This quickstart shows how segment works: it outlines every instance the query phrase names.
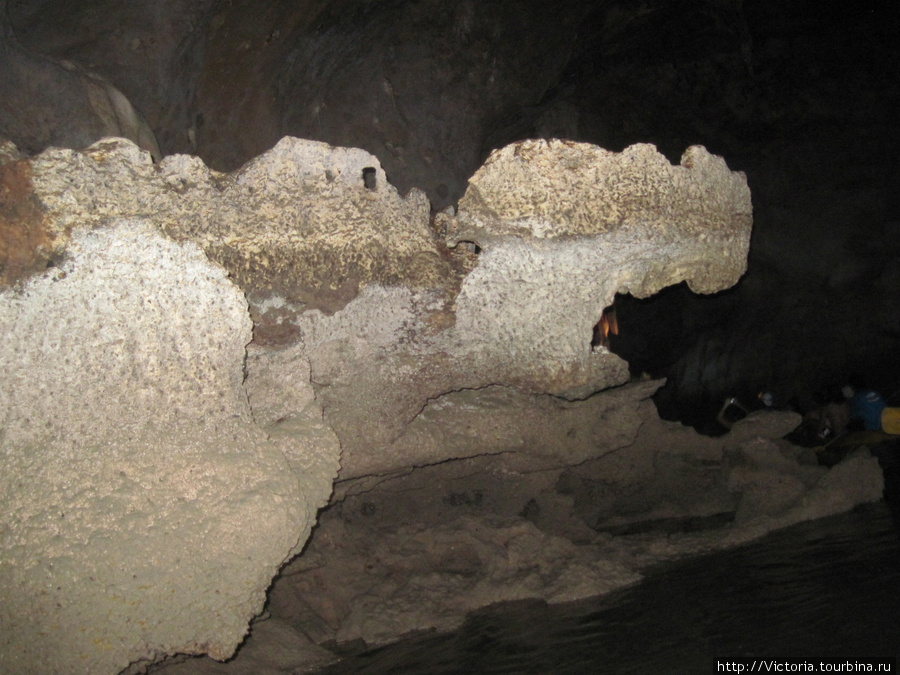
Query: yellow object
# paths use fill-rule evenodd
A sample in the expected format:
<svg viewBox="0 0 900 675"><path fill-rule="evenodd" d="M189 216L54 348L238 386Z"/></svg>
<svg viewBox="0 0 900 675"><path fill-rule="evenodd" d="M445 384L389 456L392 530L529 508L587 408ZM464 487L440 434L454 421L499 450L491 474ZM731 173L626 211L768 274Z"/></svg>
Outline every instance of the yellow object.
<svg viewBox="0 0 900 675"><path fill-rule="evenodd" d="M881 418L883 431L889 434L900 434L900 408L896 407L886 407L882 412Z"/></svg>

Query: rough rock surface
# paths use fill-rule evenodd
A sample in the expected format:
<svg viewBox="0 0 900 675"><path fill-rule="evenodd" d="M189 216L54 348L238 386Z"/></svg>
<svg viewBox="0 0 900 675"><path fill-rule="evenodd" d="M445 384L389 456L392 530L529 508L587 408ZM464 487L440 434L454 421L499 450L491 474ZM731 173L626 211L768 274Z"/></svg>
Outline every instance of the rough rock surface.
<svg viewBox="0 0 900 675"><path fill-rule="evenodd" d="M674 162L687 145L700 142L748 174L754 194L754 242L749 271L735 292L699 297L682 288L618 314L637 328L625 331L614 347L635 368L669 380L655 400L666 418L699 425L713 420L725 396L751 400L764 388L807 412L821 388L858 376L887 396L900 388L900 222L896 219L899 141L894 125L900 67L891 6L881 2L862 12L852 4L716 2L563 3L547 0L514 5L497 0L418 3L302 0L293 4L273 1L158 0L154 2L13 0L7 4L15 32L30 51L81 63L112 81L147 116L166 154L190 152L217 170L235 170L288 135L362 148L377 156L402 194L414 186L424 189L437 209L459 202L468 180L492 149L526 138L568 138L615 150L649 140Z"/></svg>
<svg viewBox="0 0 900 675"><path fill-rule="evenodd" d="M415 286L440 284L448 274L428 229L428 203L423 194L415 190L402 200L388 183L376 158L356 148L333 148L323 143L286 138L268 153L228 176L210 170L196 157L172 155L156 166L134 146L120 140L101 141L82 152L52 148L30 162L32 188L48 218L57 229L54 249L65 250L65 233L75 225L94 225L110 217L149 216L173 237L199 242L209 257L223 265L246 292L257 296L277 290L282 297L307 309L319 308L331 314L357 295L359 288L375 280Z"/></svg>
<svg viewBox="0 0 900 675"><path fill-rule="evenodd" d="M878 461L863 450L829 470L817 465L813 451L795 447L779 439L800 420L794 413L765 412L748 417L722 438L702 437L690 428L660 420L646 397L660 382L639 384L621 407L630 411L628 418L604 415L601 392L590 409L584 402L564 403L568 425L582 414L580 430L603 418L606 438L595 438L597 458L562 470L525 465L520 454L509 452L420 468L360 489L326 510L304 555L290 563L273 585L268 606L272 621L292 625L314 644L295 643L292 666L296 669L322 657L321 644L341 653L388 642L415 631L456 629L468 613L493 602L538 598L554 603L601 594L638 582L649 565L740 544L780 527L845 511L855 505L880 499L883 485ZM203 658L165 668L166 675L239 674L258 666L258 647L221 666ZM484 414L515 421L516 408L529 406L523 399L506 399L486 413L475 408L456 410L460 427ZM263 641L266 621L254 625Z"/></svg>
<svg viewBox="0 0 900 675"><path fill-rule="evenodd" d="M337 464L336 442L301 444L267 438L265 427L254 423L242 383L245 346L252 334L246 300L221 267L211 263L195 244L173 242L149 222L136 220L113 220L107 227L74 231L61 264L0 295L1 367L5 376L0 398L3 469L0 475L0 669L4 672L117 672L132 662L174 652L206 653L223 660L243 639L249 619L261 609L268 585L281 564L300 549L330 491Z"/></svg>
<svg viewBox="0 0 900 675"><path fill-rule="evenodd" d="M326 414L342 441L342 479L448 459L447 449L412 440L418 429L408 423L418 415L442 407L441 397L498 384L535 394L553 394L574 400L628 381L627 364L604 348L591 346L594 327L618 290L649 293L688 278L706 293L732 284L744 269L750 230L750 198L745 179L700 148L690 148L683 167L673 167L649 145L629 149L620 157L591 146L558 142L523 142L496 152L474 177L457 214L441 213L436 222L466 273L450 306L444 294L405 288L369 289L332 318L308 312L296 320ZM607 209L577 208L574 203L600 204L605 199L624 213L620 220L611 219ZM542 214L526 229L520 214L539 202ZM523 182L514 189L500 178L507 170ZM631 188L607 194L613 185L630 176ZM506 210L489 199L495 192L510 205ZM707 245L716 264L704 263L702 251ZM478 442L456 457L477 454ZM535 228L554 235L533 237Z"/></svg>
<svg viewBox="0 0 900 675"><path fill-rule="evenodd" d="M194 157L170 156L157 165L127 140L104 140L83 151L51 149L30 160L11 159L1 167L5 338L2 358L16 385L8 388L3 431L8 470L2 495L17 516L3 530L10 556L53 562L53 570L11 564L10 584L45 588L7 605L6 652L24 660L69 658L99 671L178 650L227 657L236 646L278 566L304 543L317 508L326 501L341 454L341 495L358 493L411 468L468 459L476 472L491 475L484 459L499 455L496 470L508 476L543 471L541 490L554 472L633 442L643 421L634 410L659 384L642 382L591 399L593 393L629 380L625 362L591 341L594 325L617 289L693 280L704 290L727 286L742 272L751 219L746 181L700 148L690 149L684 167L672 167L648 145L632 149L619 160L598 148L560 143L525 143L497 153L488 169L471 179L472 206L431 225L427 200L415 190L402 199L371 154L287 137L268 153L228 176L211 171ZM553 237L513 234L518 211L481 206L508 159L534 177L520 188L521 204L542 203L541 223L552 223ZM633 178L645 174L646 186L613 196L627 205L628 217L613 224L602 209L574 216L568 202L619 183L611 167L622 161ZM97 639L86 642L75 632L60 632L56 646L37 652L36 634L55 621L85 626ZM170 617L172 596L208 609L209 625L181 612L194 629ZM465 236L478 246L449 248L436 229L461 234L477 219L477 231ZM709 244L719 266L699 275L695 239ZM558 598L578 596L605 573L593 580L559 581ZM517 505L533 518L565 504ZM209 490L184 477L200 466L206 473ZM27 529L19 523L48 521L58 514L66 524ZM559 198L546 205L535 180L547 190ZM51 491L21 489L36 484L56 486ZM559 560L572 553L563 542Z"/></svg>
<svg viewBox="0 0 900 675"><path fill-rule="evenodd" d="M730 172L724 162L697 145L686 150L680 166L673 166L651 145L635 145L615 154L592 145L555 140L523 141L494 152L472 179L455 218L442 217L450 245L471 240L482 250L479 266L467 277L457 302L457 327L460 333L475 336L494 351L490 359L500 359L498 352L508 355L506 367L516 375L518 385L575 399L623 381L622 362L604 350L591 350L592 329L617 291L643 297L685 280L698 292L710 293L733 285L745 270L752 221L750 195L744 174Z"/></svg>
<svg viewBox="0 0 900 675"><path fill-rule="evenodd" d="M531 135L564 136L616 149L651 138L670 159L698 139L749 172L756 199L755 261L739 292L698 300L685 291L683 301L644 318L643 329L626 333L670 361L639 366L656 373L680 357L671 398L701 416L716 413L723 396L751 396L780 380L786 402L799 382L813 388L859 369L891 375L898 333L898 229L895 221L896 141L891 87L897 78L896 40L882 12L860 12L853 6L812 7L811 3L593 3L408 3L303 2L291 3L86 0L76 3L16 0L9 11L30 49L81 62L103 73L147 113L169 153L193 150L215 168L237 167L288 133L344 145L359 145L380 156L395 185L423 187L445 204L454 202L488 149ZM272 321L264 327L271 342L298 337L292 317L301 310L276 298L264 305ZM289 368L263 370L258 381L302 382L309 360L300 358ZM263 386L255 390L266 417L284 427L292 419ZM746 459L746 468L765 473L764 451ZM456 391L432 400L427 410L466 397ZM625 488L601 503L632 504ZM605 498L604 485L588 484L584 494ZM629 480L654 466L635 463ZM709 478L710 466L706 466L689 486ZM616 452L600 458L617 468ZM602 514L585 500L585 515ZM323 310L345 305L342 295ZM303 406L305 397L283 397ZM436 325L448 316L435 312Z"/></svg>
<svg viewBox="0 0 900 675"><path fill-rule="evenodd" d="M604 348L591 346L593 327L618 290L650 291L688 279L704 292L729 286L744 270L750 227L750 198L745 179L701 148L690 148L681 167L673 167L650 146L637 146L618 156L584 144L525 142L497 152L473 180L457 215L441 214L437 226L447 231L451 247L463 238L481 243L478 256L463 247L447 249L430 225L427 199L415 189L403 199L387 181L377 159L363 151L286 138L269 152L229 176L210 171L196 158L172 155L156 166L132 145L118 141L100 142L84 152L49 150L29 164L15 163L16 204L41 203L34 216L46 234L29 268L36 269L64 251L68 231L77 224L92 225L111 217L149 216L174 238L194 240L229 272L250 299L256 345L289 348L297 363L282 366L302 372L308 369L327 418L341 442L343 479L448 459L441 448L394 445L426 405L449 393L499 384L530 392L581 398L628 380L627 364ZM528 177L516 194L523 205L541 203L541 227L552 221L552 237L520 237L523 207L504 210L490 201L505 170ZM716 264L700 264L707 245ZM598 209L572 210L582 200ZM618 198L621 220L609 215Z"/></svg>

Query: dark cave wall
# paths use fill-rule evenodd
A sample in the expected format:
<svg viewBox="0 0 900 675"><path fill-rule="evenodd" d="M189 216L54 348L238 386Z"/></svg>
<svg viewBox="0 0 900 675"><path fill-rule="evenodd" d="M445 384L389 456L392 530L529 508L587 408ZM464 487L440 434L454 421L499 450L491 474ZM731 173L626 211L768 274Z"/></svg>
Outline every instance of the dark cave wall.
<svg viewBox="0 0 900 675"><path fill-rule="evenodd" d="M894 158L900 145L893 118L898 103L895 83L899 70L886 3L813 11L796 2L781 6L744 3L744 14L752 41L751 68L709 68L710 59L701 60L705 73L673 109L690 111L694 137L678 113L669 128L682 141L704 143L727 158L731 167L745 171L754 197L754 229L748 273L736 289L705 299L675 288L661 301L625 302L619 311L623 337L617 345L634 368L668 376L671 382L656 396L662 415L702 424L715 414L725 396L736 395L751 405L760 390L772 389L778 403L806 409L815 404L822 388L850 381L892 394L900 387L897 302L900 291L900 220L897 216L898 173ZM658 105L664 98L661 91L648 85L634 98ZM627 335L644 333L630 346ZM696 64L678 72L699 72Z"/></svg>
<svg viewBox="0 0 900 675"><path fill-rule="evenodd" d="M674 162L689 144L702 144L747 174L753 195L755 224L748 274L735 289L709 298L673 288L654 300L620 302L621 335L612 344L640 371L670 378L656 399L663 415L700 423L714 414L726 394L752 399L758 389L772 387L781 403L809 407L822 386L853 378L889 393L900 387L900 238L896 126L898 55L893 27L896 11L887 1L825 7L818 3L723 0L627 2L439 2L369 1L235 2L170 0L143 5L117 0L9 0L10 18L22 42L35 51L75 60L107 76L146 115L165 153L195 152L216 169L229 170L272 146L284 134L365 148L379 157L397 189L425 188L436 209L459 199L471 174L492 148L532 136L562 136L619 150L634 142L653 142Z"/></svg>
<svg viewBox="0 0 900 675"><path fill-rule="evenodd" d="M399 1L374 2L306 0L302 2L185 2L177 0L137 9L122 0L98 0L81 3L11 1L10 14L18 36L33 50L79 61L112 79L147 116L165 153L188 152L198 154L213 168L228 172L273 146L284 134L366 149L379 157L392 182L403 194L413 187L426 189L436 209L459 200L470 177L493 148L531 135L520 118L531 119L560 78L573 50L572 36L585 11L580 3Z"/></svg>

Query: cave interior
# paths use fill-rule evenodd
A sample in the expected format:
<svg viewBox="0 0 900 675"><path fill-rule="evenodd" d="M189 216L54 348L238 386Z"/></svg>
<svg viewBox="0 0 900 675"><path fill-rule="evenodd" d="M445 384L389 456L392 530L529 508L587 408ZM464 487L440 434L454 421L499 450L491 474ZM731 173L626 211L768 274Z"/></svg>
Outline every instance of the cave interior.
<svg viewBox="0 0 900 675"><path fill-rule="evenodd" d="M9 0L7 9L14 36L31 51L78 63L106 77L129 98L154 130L163 154L193 153L217 170L234 170L287 135L364 148L378 157L401 194L416 186L426 191L435 212L459 201L469 177L491 150L524 138L557 137L587 142L615 151L637 142L654 143L673 163L689 145L701 144L747 175L753 198L754 224L748 272L735 288L707 297L678 286L645 301L622 295L616 304L621 332L610 339L611 348L629 361L633 373L668 378L655 400L661 414L715 434L715 414L724 398L734 396L754 406L761 391L771 391L776 405L805 413L848 381L896 397L900 384L900 237L896 128L898 53L894 40L895 8L881 1L825 8L810 2L771 3L751 0L556 3L316 1L264 3L168 0L143 7L122 1ZM39 140L10 134L26 152L39 151Z"/></svg>
<svg viewBox="0 0 900 675"><path fill-rule="evenodd" d="M881 0L844 3L750 0L526 0L514 3L501 0L160 0L149 4L115 0L5 0L6 38L25 50L98 73L124 94L154 132L161 156L191 153L219 172L235 171L288 136L365 149L376 157L401 196L418 187L430 200L432 216L460 202L470 178L493 150L527 138L562 138L620 151L634 143L652 143L675 165L687 147L700 144L746 176L752 196L753 226L747 272L731 289L702 296L681 283L645 299L617 293L614 304L599 310L590 346L609 349L626 360L633 380L666 378L653 400L660 415L714 437L727 431L716 418L725 400L735 398L749 411L763 407L759 394L769 392L772 407L805 414L833 399L842 385L876 389L891 405L900 407L900 174L898 9ZM0 126L24 153L36 154L49 144L84 146L75 115L59 109L41 125ZM384 505L349 493L341 519L391 518ZM556 488L566 495L600 489L583 477L566 476ZM447 507L480 507L484 492L449 492ZM15 76L0 73L0 94L8 108L15 99ZM367 166L358 178L368 191L378 189L377 169ZM521 513L529 520L540 518L530 501ZM482 249L465 240L458 245L477 257Z"/></svg>

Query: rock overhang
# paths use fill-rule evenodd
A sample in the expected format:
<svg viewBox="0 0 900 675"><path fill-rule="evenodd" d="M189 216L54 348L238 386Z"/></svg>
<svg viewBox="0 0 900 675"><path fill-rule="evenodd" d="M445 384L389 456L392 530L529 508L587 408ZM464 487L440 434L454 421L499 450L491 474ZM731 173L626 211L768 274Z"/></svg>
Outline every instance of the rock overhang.
<svg viewBox="0 0 900 675"><path fill-rule="evenodd" d="M426 198L415 190L403 198L389 185L377 159L363 151L288 138L232 175L215 173L194 157L172 155L157 165L128 141L106 139L83 151L51 149L30 160L5 152L27 179L15 197L50 235L33 250L35 262L2 293L11 305L28 301L29 287L73 288L89 242L107 237L111 250L160 250L135 267L124 258L109 274L127 298L174 298L172 312L153 319L113 298L99 306L93 301L110 290L87 293L79 303L59 304L59 314L89 318L84 333L104 335L96 324L119 326L104 344L59 338L33 346L35 361L52 349L71 361L74 354L116 354L114 374L100 380L74 365L65 377L34 370L35 391L56 386L69 402L88 391L114 412L96 419L112 431L98 436L80 412L58 431L79 462L88 448L103 443L129 457L142 457L141 432L116 429L117 391L144 392L146 417L164 437L172 420L179 421L164 444L180 458L197 444L174 433L198 434L216 419L237 464L265 454L260 486L273 479L283 487L248 488L253 503L239 519L249 529L260 512L270 524L289 521L277 542L242 544L267 551L268 559L236 573L252 599L220 613L226 621L201 635L148 634L138 649L124 636L112 647L115 659L152 658L154 653L200 650L222 658L234 648L278 563L301 547L316 508L326 501L340 456L340 477L346 479L435 463L485 450L480 446L440 441L455 407L440 404L455 392L499 390L499 400L517 400L519 419L527 420L528 395L580 399L628 380L627 364L603 348L591 349L591 328L618 289L644 295L685 279L704 292L726 287L743 273L750 227L749 193L744 178L698 147L689 149L682 167L672 167L649 145L616 154L580 143L529 141L498 151L473 180L456 214L440 214L432 224ZM233 320L222 322L192 304L189 285L159 271L177 263L179 249L217 281L212 296L234 297ZM200 412L214 397L190 394L193 376L178 375L178 362L203 375L231 373L218 385L231 404ZM106 500L90 498L83 509L91 518L111 521L111 534L126 550L130 531ZM217 323L233 345L221 364L209 364L203 326ZM26 448L43 442L22 427L2 440L8 456L27 456ZM265 322L286 328L283 341L249 340L250 315L258 338ZM607 186L621 185L619 207L595 194L601 174ZM161 402L176 390L187 396L176 415ZM147 351L157 323L173 334ZM227 508L210 507L213 523L233 520ZM117 483L100 472L98 492L115 492ZM452 248L460 241L478 242L480 255ZM143 360L118 351L115 340L132 345ZM9 481L3 499L27 497ZM503 177L508 160L524 185ZM597 169L596 162L623 167L621 175ZM185 538L203 537L180 519ZM503 388L519 389L527 399L504 396ZM129 381L129 363L138 365L138 383ZM34 606L31 610L59 617L52 608ZM10 521L8 531L22 536L21 527ZM40 535L25 548L46 546ZM566 463L565 453L542 462ZM210 548L200 562L221 555ZM101 618L92 629L109 631ZM95 564L84 550L84 565Z"/></svg>
<svg viewBox="0 0 900 675"><path fill-rule="evenodd" d="M689 254L691 242L707 254L709 271L686 279L696 292L714 292L732 286L745 271L752 220L752 207L745 174L729 170L723 158L709 154L703 146L690 146L683 154L680 165L674 166L651 144L635 144L616 154L594 145L554 139L525 140L495 151L474 175L454 217L442 214L448 244L454 246L463 241L472 241L482 249L509 238L558 241L571 240L585 242L595 237L609 238L612 245L643 245L664 261ZM662 277L638 293L649 296L661 289ZM636 253L626 250L620 260L625 262ZM673 268L670 275L676 278L680 274Z"/></svg>
<svg viewBox="0 0 900 675"><path fill-rule="evenodd" d="M211 259L224 266L249 300L256 344L275 347L301 344L314 382L344 443L343 475L353 475L354 456L373 443L392 443L427 402L448 392L504 384L529 392L578 399L628 380L627 363L604 348L591 348L593 327L618 291L643 296L684 280L704 293L732 285L745 270L752 209L745 177L697 145L686 150L680 166L672 166L652 145L642 144L616 154L585 143L527 140L496 151L474 176L456 214L443 212L430 223L427 199L415 189L403 198L388 182L376 158L362 150L285 137L270 151L229 175L209 170L197 157L170 156L157 165L128 141L101 141L85 151L49 150L30 162L44 223L50 223L57 257L73 227L94 226L117 214L147 216L172 238L197 242ZM482 249L477 256L454 244L475 241ZM374 431L365 419L380 419Z"/></svg>
<svg viewBox="0 0 900 675"><path fill-rule="evenodd" d="M618 291L645 298L666 286L686 281L693 290L709 294L732 286L745 271L753 211L745 175L729 170L723 159L696 145L686 149L680 166L673 166L650 144L639 144L615 154L593 145L553 139L523 141L495 151L473 177L456 213L438 215L449 246L469 241L480 249L479 264L465 279L457 304L457 326L515 353L530 348L529 360L569 364L569 372L556 376L547 392L576 399L626 380L627 372L614 354L590 348L592 328ZM523 374L519 384L540 391L540 385ZM547 385L548 368L536 379Z"/></svg>

